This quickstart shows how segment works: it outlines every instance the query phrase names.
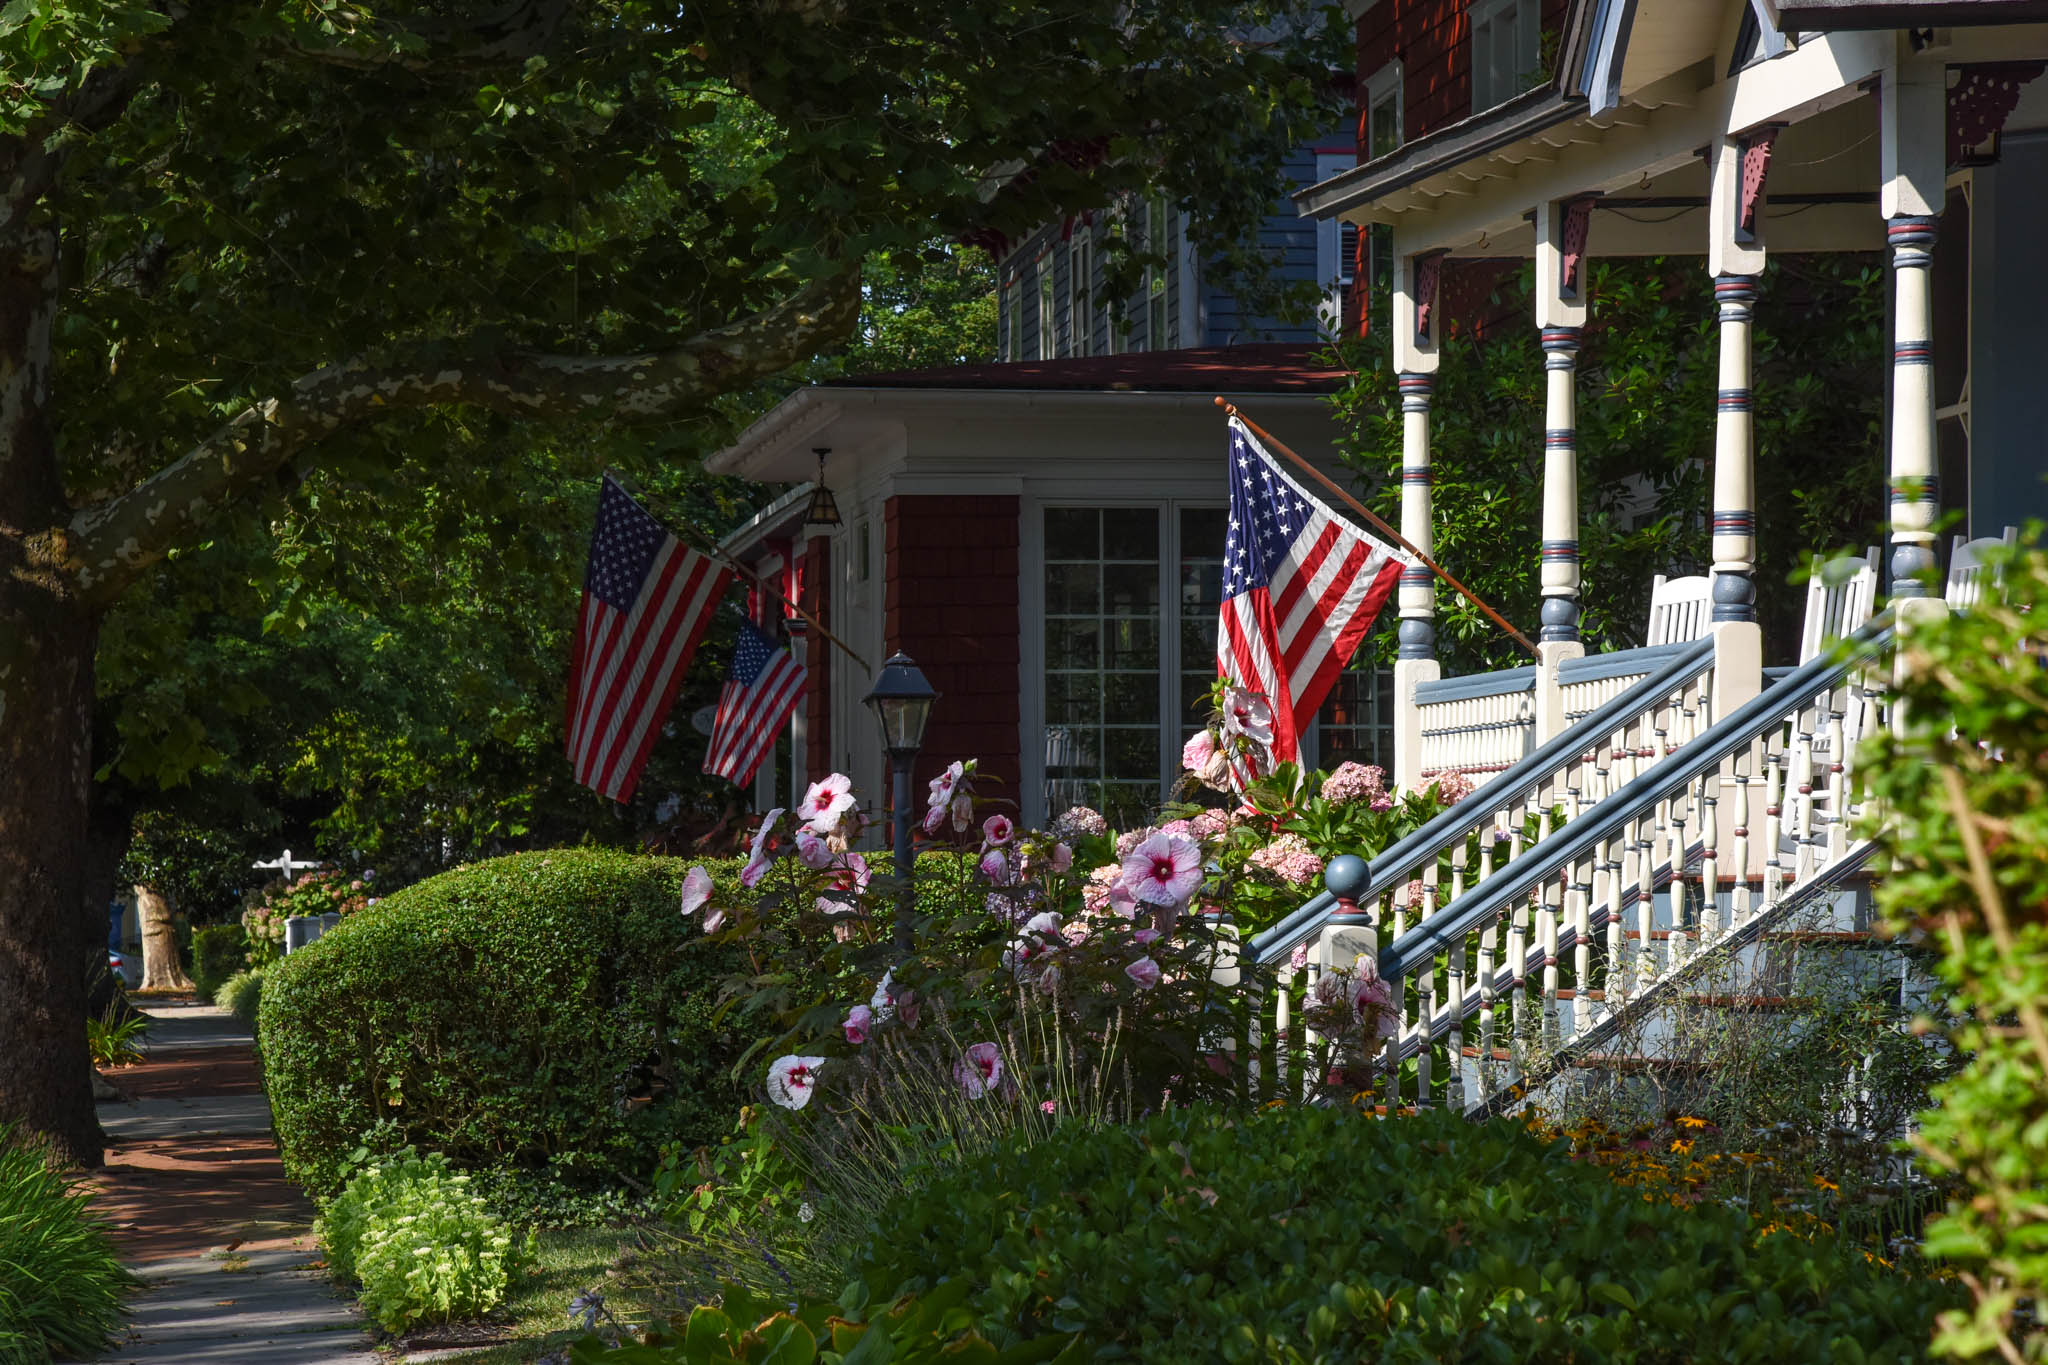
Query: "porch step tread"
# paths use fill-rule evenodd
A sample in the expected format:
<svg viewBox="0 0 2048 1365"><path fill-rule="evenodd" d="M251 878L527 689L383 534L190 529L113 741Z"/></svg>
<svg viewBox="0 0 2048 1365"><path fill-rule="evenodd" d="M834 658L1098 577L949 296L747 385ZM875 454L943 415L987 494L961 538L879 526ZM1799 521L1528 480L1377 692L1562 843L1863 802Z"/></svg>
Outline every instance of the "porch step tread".
<svg viewBox="0 0 2048 1365"><path fill-rule="evenodd" d="M1592 988L1582 992L1576 988L1559 988L1555 993L1555 998L1559 1000L1575 1000L1581 997L1594 1001L1603 1001L1607 998L1605 988Z"/></svg>
<svg viewBox="0 0 2048 1365"><path fill-rule="evenodd" d="M1502 1048L1484 1049L1466 1044L1460 1050L1462 1055L1467 1058L1479 1059L1483 1057L1490 1060L1505 1062L1513 1060L1511 1050Z"/></svg>

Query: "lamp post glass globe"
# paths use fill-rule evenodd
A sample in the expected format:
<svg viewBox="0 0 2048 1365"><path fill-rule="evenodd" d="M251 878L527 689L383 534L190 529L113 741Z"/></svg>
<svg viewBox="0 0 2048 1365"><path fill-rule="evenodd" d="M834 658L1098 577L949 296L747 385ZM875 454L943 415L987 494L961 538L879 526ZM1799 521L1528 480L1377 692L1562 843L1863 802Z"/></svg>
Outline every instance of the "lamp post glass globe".
<svg viewBox="0 0 2048 1365"><path fill-rule="evenodd" d="M875 714L881 726L885 750L891 758L899 760L913 756L921 749L931 707L939 695L908 655L899 653L886 660L864 702Z"/></svg>

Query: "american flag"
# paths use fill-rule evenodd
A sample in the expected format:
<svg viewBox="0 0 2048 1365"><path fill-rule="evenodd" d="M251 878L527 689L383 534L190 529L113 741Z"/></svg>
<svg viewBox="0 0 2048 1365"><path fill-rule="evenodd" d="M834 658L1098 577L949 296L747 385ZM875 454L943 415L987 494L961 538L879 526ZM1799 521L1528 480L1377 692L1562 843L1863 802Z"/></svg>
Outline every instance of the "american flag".
<svg viewBox="0 0 2048 1365"><path fill-rule="evenodd" d="M566 748L576 780L620 802L629 801L677 688L732 575L703 554L683 546L607 474L602 485L572 657L566 726Z"/></svg>
<svg viewBox="0 0 2048 1365"><path fill-rule="evenodd" d="M808 672L751 622L742 621L726 680L720 696L704 772L724 777L742 787L751 781L804 692Z"/></svg>
<svg viewBox="0 0 2048 1365"><path fill-rule="evenodd" d="M1410 556L1364 535L1296 483L1239 420L1232 418L1230 455L1231 501L1224 556L1217 658L1218 674L1268 698L1274 715L1273 762L1296 760L1301 735L1394 588Z"/></svg>

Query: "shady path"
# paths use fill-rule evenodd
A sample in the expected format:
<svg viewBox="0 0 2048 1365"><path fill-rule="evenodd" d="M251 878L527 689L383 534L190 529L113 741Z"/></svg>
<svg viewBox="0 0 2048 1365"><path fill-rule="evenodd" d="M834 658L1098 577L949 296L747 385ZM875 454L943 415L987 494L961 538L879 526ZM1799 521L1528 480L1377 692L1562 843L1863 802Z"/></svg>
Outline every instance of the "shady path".
<svg viewBox="0 0 2048 1365"><path fill-rule="evenodd" d="M101 1101L97 1113L109 1140L106 1168L91 1179L97 1211L111 1225L127 1265L143 1280L125 1336L102 1360L113 1365L381 1365L351 1304L327 1282L310 1228L314 1209L283 1174L248 1032L229 1014L210 1005L151 1002L148 1061L107 1074L131 1099Z"/></svg>

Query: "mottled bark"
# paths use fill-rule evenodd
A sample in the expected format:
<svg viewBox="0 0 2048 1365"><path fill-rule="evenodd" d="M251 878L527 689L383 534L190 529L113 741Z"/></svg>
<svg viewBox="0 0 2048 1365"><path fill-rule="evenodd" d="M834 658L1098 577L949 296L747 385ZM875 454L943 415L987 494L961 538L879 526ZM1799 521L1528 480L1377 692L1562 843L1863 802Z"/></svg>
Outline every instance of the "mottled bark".
<svg viewBox="0 0 2048 1365"><path fill-rule="evenodd" d="M134 888L141 929L143 956L143 977L140 988L145 991L193 989L193 983L179 963L173 912L168 900L154 887L138 883Z"/></svg>

